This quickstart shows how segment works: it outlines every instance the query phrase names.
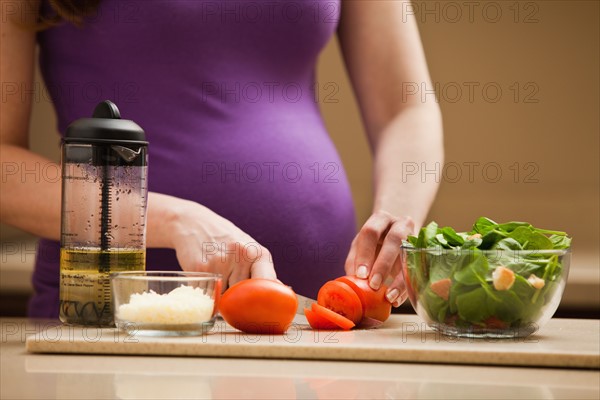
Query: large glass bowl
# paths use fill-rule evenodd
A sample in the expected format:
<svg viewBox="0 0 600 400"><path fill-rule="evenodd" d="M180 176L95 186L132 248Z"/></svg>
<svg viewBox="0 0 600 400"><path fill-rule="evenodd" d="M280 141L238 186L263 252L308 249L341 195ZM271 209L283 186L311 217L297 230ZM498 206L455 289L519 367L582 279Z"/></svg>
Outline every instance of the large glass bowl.
<svg viewBox="0 0 600 400"><path fill-rule="evenodd" d="M570 250L457 250L437 248L420 249L403 247L401 252L403 273L410 301L417 314L433 329L447 335L477 338L504 338L525 337L535 332L549 320L558 308L567 279L570 262Z"/></svg>
<svg viewBox="0 0 600 400"><path fill-rule="evenodd" d="M209 331L213 327L217 311L221 288L221 275L208 273L189 272L135 271L129 272L114 273L111 277L115 323L118 328L131 334L136 334L154 336L179 336L200 335Z"/></svg>

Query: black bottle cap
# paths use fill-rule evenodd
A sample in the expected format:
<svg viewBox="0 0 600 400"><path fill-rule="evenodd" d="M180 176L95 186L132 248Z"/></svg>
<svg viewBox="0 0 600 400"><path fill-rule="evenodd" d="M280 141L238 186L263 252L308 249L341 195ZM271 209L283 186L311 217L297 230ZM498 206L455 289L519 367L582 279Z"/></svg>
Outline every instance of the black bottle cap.
<svg viewBox="0 0 600 400"><path fill-rule="evenodd" d="M92 118L81 118L71 123L67 128L64 138L65 143L94 143L117 144L127 145L128 144L147 145L144 131L139 125L132 121L121 119L119 109L112 101L106 100L97 105L94 111Z"/></svg>

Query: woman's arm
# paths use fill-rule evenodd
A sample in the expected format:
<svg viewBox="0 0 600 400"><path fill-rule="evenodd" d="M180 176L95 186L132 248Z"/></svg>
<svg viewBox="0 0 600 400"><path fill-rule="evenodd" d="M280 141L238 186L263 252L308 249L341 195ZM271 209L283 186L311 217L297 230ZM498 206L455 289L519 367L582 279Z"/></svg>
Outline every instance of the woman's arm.
<svg viewBox="0 0 600 400"><path fill-rule="evenodd" d="M2 170L0 190L0 221L14 226L38 236L56 240L60 238L61 181L56 179L45 179L41 171L47 171L49 163L58 171L60 167L49 160L30 151L28 138L31 98L26 94L32 87L35 46L35 31L20 25L34 25L38 16L30 11L39 9L39 2L24 0L20 2L10 2L10 7L2 6L0 69L3 84L18 88L15 94L5 94L0 111L0 162ZM249 276L276 279L271 257L267 250L229 221L219 216L200 204L157 193L148 193L147 247L166 247L175 249L181 267L185 270L197 270L221 272L230 285ZM7 15L6 10L11 10L12 15ZM15 16L24 19L14 20Z"/></svg>
<svg viewBox="0 0 600 400"><path fill-rule="evenodd" d="M399 271L399 252L402 239L424 223L439 184L439 176L424 173L438 168L440 172L443 159L442 121L439 106L432 94L407 92L407 88L431 89L432 87L416 23L413 17L404 13L407 1L347 1L343 3L339 35L340 41L347 68L356 93L374 156L375 199L373 213L354 240L346 265L347 272L370 279L371 287L378 287L391 271L394 279L388 293L388 299L395 304L402 303L404 288Z"/></svg>
<svg viewBox="0 0 600 400"><path fill-rule="evenodd" d="M2 43L0 47L0 74L3 86L17 88L15 92L3 90L2 105L0 109L0 157L2 174L1 181L0 220L6 223L43 237L58 239L60 234L60 181L46 179L42 176L41 171L59 170L59 166L48 167L51 161L28 150L29 146L28 136L31 107L31 96L26 94L32 88L35 45L35 31L26 29L25 25L34 25L38 16L29 11L37 9L39 2L2 2L2 24L0 24L0 36Z"/></svg>

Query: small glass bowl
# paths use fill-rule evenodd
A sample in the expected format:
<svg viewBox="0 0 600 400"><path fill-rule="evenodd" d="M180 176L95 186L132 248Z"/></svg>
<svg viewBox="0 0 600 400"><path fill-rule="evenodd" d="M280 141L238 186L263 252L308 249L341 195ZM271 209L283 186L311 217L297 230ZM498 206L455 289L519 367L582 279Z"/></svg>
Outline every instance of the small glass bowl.
<svg viewBox="0 0 600 400"><path fill-rule="evenodd" d="M116 327L132 335L161 336L191 336L204 334L213 327L217 312L222 283L221 275L217 274L197 272L150 271L117 272L111 276L114 318Z"/></svg>
<svg viewBox="0 0 600 400"><path fill-rule="evenodd" d="M449 336L476 338L508 338L525 337L537 331L552 317L559 305L567 279L571 254L570 249L560 250L456 250L440 248L422 249L403 247L401 253L402 271L410 301L417 314L433 329ZM503 282L503 273L510 275ZM500 266L513 272L501 269L497 270Z"/></svg>

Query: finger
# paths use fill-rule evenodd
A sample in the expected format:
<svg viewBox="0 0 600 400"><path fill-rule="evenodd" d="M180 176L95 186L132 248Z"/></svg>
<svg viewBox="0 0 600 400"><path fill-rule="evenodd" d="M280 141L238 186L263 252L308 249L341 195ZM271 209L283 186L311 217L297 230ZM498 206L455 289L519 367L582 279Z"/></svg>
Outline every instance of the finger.
<svg viewBox="0 0 600 400"><path fill-rule="evenodd" d="M271 255L269 251L264 247L260 246L255 254L254 260L250 267L250 272L251 278L259 278L264 279L277 280L277 277Z"/></svg>
<svg viewBox="0 0 600 400"><path fill-rule="evenodd" d="M412 231L412 219L408 218L402 218L394 222L387 233L384 239L370 275L370 286L377 291L383 280L387 278L390 274L394 277L400 274L398 259L401 249L402 242Z"/></svg>
<svg viewBox="0 0 600 400"><path fill-rule="evenodd" d="M234 242L227 245L227 252L225 262L228 268L231 272L228 282L230 286L240 281L250 278L250 272L253 259L246 257L246 246L238 242Z"/></svg>
<svg viewBox="0 0 600 400"><path fill-rule="evenodd" d="M407 299L408 295L402 273L395 277L393 281L390 285L386 293L386 299L395 307L399 306Z"/></svg>
<svg viewBox="0 0 600 400"><path fill-rule="evenodd" d="M397 222L395 222L391 227L384 239L384 240L370 275L369 285L375 290L379 289L383 280L391 273L394 265L399 256L401 248L402 241L405 236L405 226Z"/></svg>
<svg viewBox="0 0 600 400"><path fill-rule="evenodd" d="M394 275L393 279L390 279L391 282L389 284L385 296L388 302L389 302L395 307L399 306L407 299L408 295L406 287L402 273L398 273L397 275ZM396 260L394 270L397 270L401 264L401 259L400 257Z"/></svg>
<svg viewBox="0 0 600 400"><path fill-rule="evenodd" d="M371 279L369 283L373 289L377 290L382 281L387 278L390 273L394 273L394 276L400 273L400 269L392 270L393 266L397 265L399 269L400 264L396 264L396 260L400 253L402 245L402 241L408 237L412 232L414 225L411 218L405 217L394 222L383 240L380 251L378 251L376 259L371 272Z"/></svg>
<svg viewBox="0 0 600 400"><path fill-rule="evenodd" d="M378 242L389 228L392 222L390 215L386 213L375 213L368 219L359 232L357 238L356 255L355 260L356 276L360 278L367 278L375 260Z"/></svg>
<svg viewBox="0 0 600 400"><path fill-rule="evenodd" d="M356 267L355 262L356 254L356 250L357 234L352 241L350 249L347 257L345 263L345 273L348 275L356 275Z"/></svg>
<svg viewBox="0 0 600 400"><path fill-rule="evenodd" d="M411 217L407 216L403 216L398 220L398 224L399 223L405 227L405 231L406 236L402 237L404 241L408 235L411 235L415 233L415 225L414 221Z"/></svg>

